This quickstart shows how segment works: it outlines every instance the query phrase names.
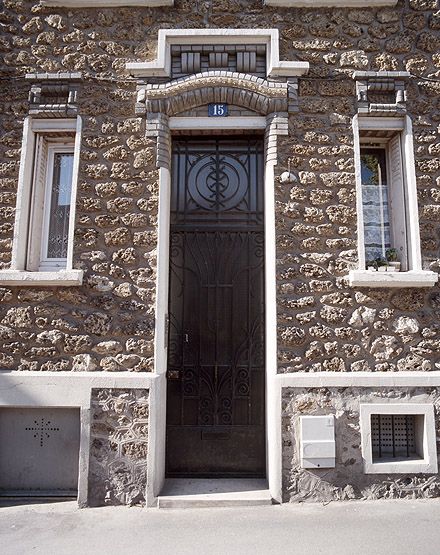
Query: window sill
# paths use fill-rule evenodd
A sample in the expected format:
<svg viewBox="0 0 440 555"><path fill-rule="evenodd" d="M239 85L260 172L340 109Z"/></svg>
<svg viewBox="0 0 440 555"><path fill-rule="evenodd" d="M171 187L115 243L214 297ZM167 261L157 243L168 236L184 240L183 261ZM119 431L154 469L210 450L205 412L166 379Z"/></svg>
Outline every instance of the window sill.
<svg viewBox="0 0 440 555"><path fill-rule="evenodd" d="M388 461L384 462L369 463L365 461L364 465L364 474L397 474L418 473L437 474L437 467L435 464L431 464L427 461L423 459L419 460L413 460L401 461L403 460L392 462Z"/></svg>
<svg viewBox="0 0 440 555"><path fill-rule="evenodd" d="M78 286L82 285L83 275L83 270L71 270L43 271L35 272L15 270L0 270L0 284L4 285L17 286Z"/></svg>
<svg viewBox="0 0 440 555"><path fill-rule="evenodd" d="M435 272L422 270L402 272L382 272L366 270L351 270L348 275L349 285L353 287L372 287L393 288L416 287L433 287L437 282L440 276Z"/></svg>
<svg viewBox="0 0 440 555"><path fill-rule="evenodd" d="M115 7L151 7L174 6L174 0L95 0L92 5L88 0L42 0L40 5L51 7L81 8L91 8L106 7L110 8Z"/></svg>

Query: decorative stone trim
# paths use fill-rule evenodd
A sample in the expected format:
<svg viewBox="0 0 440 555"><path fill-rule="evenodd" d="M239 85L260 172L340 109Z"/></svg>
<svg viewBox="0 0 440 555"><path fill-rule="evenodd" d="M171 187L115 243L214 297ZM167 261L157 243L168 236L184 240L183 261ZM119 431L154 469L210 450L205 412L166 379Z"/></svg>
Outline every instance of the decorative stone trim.
<svg viewBox="0 0 440 555"><path fill-rule="evenodd" d="M201 61L199 52L183 52L181 55L181 64L183 73L196 73L200 71L200 65Z"/></svg>
<svg viewBox="0 0 440 555"><path fill-rule="evenodd" d="M299 111L298 88L299 90L298 78L289 78L287 82L288 94L288 110L289 114L295 112Z"/></svg>
<svg viewBox="0 0 440 555"><path fill-rule="evenodd" d="M237 71L239 72L252 73L256 71L256 52L237 52Z"/></svg>
<svg viewBox="0 0 440 555"><path fill-rule="evenodd" d="M66 72L64 73L32 73L26 75L26 79L33 82L29 95L29 115L41 117L73 117L77 115L78 111L77 101L78 97L79 83L82 78L81 73L74 73Z"/></svg>
<svg viewBox="0 0 440 555"><path fill-rule="evenodd" d="M280 135L288 135L288 113L279 114L273 113L267 116L266 120L267 122L265 136L265 147L266 163L277 163L277 137Z"/></svg>
<svg viewBox="0 0 440 555"><path fill-rule="evenodd" d="M126 64L126 68L133 76L142 77L170 77L172 73L172 47L186 45L246 45L246 47L253 45L264 45L266 49L266 73L268 77L282 76L287 77L295 77L308 73L310 63L301 61L279 61L279 29L224 29L161 29L158 33L157 59L152 62L130 62Z"/></svg>
<svg viewBox="0 0 440 555"><path fill-rule="evenodd" d="M409 72L387 71L381 71L377 72L371 71L357 71L353 73L353 77L356 81L356 89L358 108L358 114L363 115L385 116L390 115L392 116L406 113L406 97L405 82L410 76ZM378 96L390 101L374 101L374 96Z"/></svg>
<svg viewBox="0 0 440 555"><path fill-rule="evenodd" d="M152 137L156 137L156 166L169 169L171 161L171 137L169 125L169 119L167 115L162 113L150 113L147 114L146 132L146 136Z"/></svg>
<svg viewBox="0 0 440 555"><path fill-rule="evenodd" d="M185 110L189 110L198 106L214 102L224 102L245 107L265 115L275 112L288 110L288 83L271 82L248 74L223 71L218 70L196 74L174 80L164 84L147 84L138 92L137 101L137 113L142 113L140 106L145 105L144 113L159 112L172 116Z"/></svg>
<svg viewBox="0 0 440 555"><path fill-rule="evenodd" d="M227 68L228 66L229 57L229 53L225 52L213 52L209 54L209 63L210 67L215 68Z"/></svg>

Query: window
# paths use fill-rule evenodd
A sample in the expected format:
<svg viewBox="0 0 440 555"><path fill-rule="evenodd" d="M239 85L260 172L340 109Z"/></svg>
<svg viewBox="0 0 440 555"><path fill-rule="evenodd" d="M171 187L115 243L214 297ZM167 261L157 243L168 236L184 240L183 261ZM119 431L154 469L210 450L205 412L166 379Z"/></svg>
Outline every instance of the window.
<svg viewBox="0 0 440 555"><path fill-rule="evenodd" d="M434 272L423 270L420 245L417 197L411 123L409 117L362 117L356 116L354 121L357 194L359 268L349 273L349 284L358 286L403 287L424 287L434 285L438 279L438 275Z"/></svg>
<svg viewBox="0 0 440 555"><path fill-rule="evenodd" d="M57 269L66 268L69 233L69 221L72 192L74 145L64 142L60 143L52 142L43 136L38 137L33 197L32 206L27 270Z"/></svg>
<svg viewBox="0 0 440 555"><path fill-rule="evenodd" d="M435 429L434 408L432 404L398 404L394 403L382 404L360 404L362 450L365 473L395 473L416 472L437 473L437 466L436 433Z"/></svg>
<svg viewBox="0 0 440 555"><path fill-rule="evenodd" d="M386 144L375 142L361 143L360 150L362 197L364 233L364 243L366 267L375 267L380 260L387 260L391 252L403 271L408 269L407 262L407 251L405 215L406 211L402 175L402 167L400 153L400 139L397 134Z"/></svg>
<svg viewBox="0 0 440 555"><path fill-rule="evenodd" d="M70 119L37 119L27 118L24 127L16 212L11 270L0 271L0 282L12 285L31 282L36 285L79 285L82 280L82 271L72 269L73 247L74 211L79 155L81 123L80 118Z"/></svg>

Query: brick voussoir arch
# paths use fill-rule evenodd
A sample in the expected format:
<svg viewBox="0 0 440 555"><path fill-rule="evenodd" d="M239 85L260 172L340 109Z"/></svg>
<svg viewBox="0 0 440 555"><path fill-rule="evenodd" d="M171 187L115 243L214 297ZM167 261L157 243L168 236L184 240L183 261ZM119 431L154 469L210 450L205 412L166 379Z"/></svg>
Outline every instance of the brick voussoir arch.
<svg viewBox="0 0 440 555"><path fill-rule="evenodd" d="M173 116L185 110L190 110L209 103L216 102L228 103L252 110L262 115L266 115L276 112L286 112L288 108L288 83L272 82L247 74L223 71L208 71L173 80L164 84L149 84L139 91L137 101L138 105L143 105L146 113L159 113L169 116Z"/></svg>

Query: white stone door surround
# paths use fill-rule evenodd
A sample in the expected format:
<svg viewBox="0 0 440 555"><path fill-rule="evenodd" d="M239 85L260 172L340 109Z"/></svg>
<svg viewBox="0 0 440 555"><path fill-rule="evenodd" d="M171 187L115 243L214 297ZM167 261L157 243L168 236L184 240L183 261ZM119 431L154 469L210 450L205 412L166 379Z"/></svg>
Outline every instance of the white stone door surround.
<svg viewBox="0 0 440 555"><path fill-rule="evenodd" d="M272 498L281 503L281 448L279 428L279 397L276 380L277 369L276 316L274 169L277 163L277 136L288 134L288 113L296 109L297 77L307 72L308 62L279 62L278 30L220 29L197 30L159 30L158 54L155 62L126 64L132 74L147 81L149 77L170 75L170 44L262 44L266 46L266 67L268 76L285 77L284 82L270 81L246 74L219 70L209 71L159 84L139 84L137 113L147 115L147 136L156 137L156 160L159 171L159 200L156 302L155 355L155 372L163 381L164 387L160 388L161 396L155 408L156 440L154 468L155 487L149 489L148 503L153 504L165 477L166 385L167 351L167 331L166 327L168 304L170 206L170 190L171 186L170 157L172 133L177 131L223 133L258 131L265 136L265 270L266 424L267 477ZM179 117L179 113L206 105L210 102L226 102L253 111L254 116L216 118L208 117Z"/></svg>

